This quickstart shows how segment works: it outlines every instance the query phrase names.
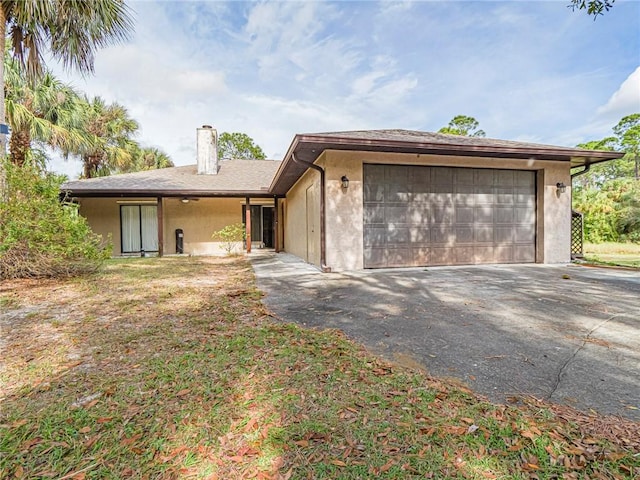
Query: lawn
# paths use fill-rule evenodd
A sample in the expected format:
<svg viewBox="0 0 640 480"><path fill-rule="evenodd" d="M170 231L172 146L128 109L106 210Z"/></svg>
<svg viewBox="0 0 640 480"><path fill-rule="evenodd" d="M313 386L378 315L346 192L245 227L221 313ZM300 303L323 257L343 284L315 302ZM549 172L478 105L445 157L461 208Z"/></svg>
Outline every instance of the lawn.
<svg viewBox="0 0 640 480"><path fill-rule="evenodd" d="M522 397L509 406L491 404L461 385L381 361L336 331L309 330L275 321L261 303L250 266L244 259L182 258L110 260L102 273L81 279L0 282L0 316L2 364L0 371L0 478L113 479L362 479L366 478L555 479L631 479L640 476L640 424L616 418L600 417Z"/></svg>
<svg viewBox="0 0 640 480"><path fill-rule="evenodd" d="M585 261L617 266L640 268L640 244L634 243L618 243L609 242L598 244L585 243L584 248Z"/></svg>

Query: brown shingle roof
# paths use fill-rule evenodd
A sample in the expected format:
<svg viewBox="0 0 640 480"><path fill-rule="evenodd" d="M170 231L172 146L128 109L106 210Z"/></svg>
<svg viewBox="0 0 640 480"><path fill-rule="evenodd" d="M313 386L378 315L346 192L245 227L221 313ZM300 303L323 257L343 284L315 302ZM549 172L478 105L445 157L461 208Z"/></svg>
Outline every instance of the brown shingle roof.
<svg viewBox="0 0 640 480"><path fill-rule="evenodd" d="M269 196L268 187L282 161L256 160L222 160L217 175L198 175L196 165L175 167L65 182L62 186L62 191L68 191L74 196L240 196Z"/></svg>
<svg viewBox="0 0 640 480"><path fill-rule="evenodd" d="M477 157L485 157L489 166L492 158L531 159L561 161L570 162L572 167L587 165L622 157L623 153L615 152L595 151L573 148L531 143L476 137L469 137L429 132L393 129L386 130L347 131L296 135L270 187L273 194L285 194L308 167L303 164L293 162L293 156L302 161L312 163L326 150L331 150L449 155Z"/></svg>
<svg viewBox="0 0 640 480"><path fill-rule="evenodd" d="M494 158L529 159L564 161L570 162L572 167L596 163L622 157L623 153L615 152L595 151L523 142L405 130L368 130L306 134L299 134L295 136L283 161L247 160L222 160L218 175L196 175L196 165L140 172L67 182L61 187L75 196L262 196L284 195L308 168L305 164L293 162L293 158L312 163L326 150L335 150L450 155L481 157L487 158L488 167Z"/></svg>

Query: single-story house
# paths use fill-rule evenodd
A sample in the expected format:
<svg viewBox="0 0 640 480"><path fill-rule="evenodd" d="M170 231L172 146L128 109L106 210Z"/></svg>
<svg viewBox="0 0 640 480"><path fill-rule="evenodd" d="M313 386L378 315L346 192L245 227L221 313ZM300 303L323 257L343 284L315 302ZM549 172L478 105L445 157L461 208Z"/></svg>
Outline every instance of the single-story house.
<svg viewBox="0 0 640 480"><path fill-rule="evenodd" d="M344 271L371 268L498 263L558 263L570 261L571 221L571 167L582 167L622 157L620 153L416 131L398 130L353 131L296 135L282 161L217 159L217 132L210 126L197 129L197 165L185 166L67 182L62 188L80 203L80 214L86 217L95 232L113 237L114 256L156 252L160 255L181 252L196 255L222 253L221 243L211 238L212 233L234 223L244 222L251 240L245 248L270 248L291 253L325 270Z"/></svg>

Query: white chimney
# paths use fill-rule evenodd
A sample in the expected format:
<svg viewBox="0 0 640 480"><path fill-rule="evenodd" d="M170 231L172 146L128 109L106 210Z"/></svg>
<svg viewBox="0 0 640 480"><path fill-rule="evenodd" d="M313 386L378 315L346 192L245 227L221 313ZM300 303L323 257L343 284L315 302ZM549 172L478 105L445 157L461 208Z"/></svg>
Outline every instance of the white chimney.
<svg viewBox="0 0 640 480"><path fill-rule="evenodd" d="M218 173L217 142L217 131L211 125L204 125L200 128L197 128L197 174L205 174L214 175Z"/></svg>

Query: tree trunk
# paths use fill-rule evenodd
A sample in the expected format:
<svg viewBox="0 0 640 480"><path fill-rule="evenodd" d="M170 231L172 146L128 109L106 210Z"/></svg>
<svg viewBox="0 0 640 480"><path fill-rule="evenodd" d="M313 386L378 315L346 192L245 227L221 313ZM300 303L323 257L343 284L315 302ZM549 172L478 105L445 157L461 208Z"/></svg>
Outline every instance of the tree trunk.
<svg viewBox="0 0 640 480"><path fill-rule="evenodd" d="M102 162L101 154L94 154L92 155L88 155L83 157L83 162L84 166L83 171L83 178L93 178L97 177L98 170Z"/></svg>
<svg viewBox="0 0 640 480"><path fill-rule="evenodd" d="M13 131L10 138L9 147L11 162L16 165L21 166L25 164L28 151L30 150L31 142L30 132L27 130L21 130L19 131Z"/></svg>
<svg viewBox="0 0 640 480"><path fill-rule="evenodd" d="M6 19L4 11L4 6L0 4L0 47L3 57L2 62L0 62L0 124L6 124L5 101L4 76L4 59L6 44ZM7 196L6 184L5 180L6 178L3 164L6 156L6 142L7 144L6 134L0 132L0 202L4 201Z"/></svg>
<svg viewBox="0 0 640 480"><path fill-rule="evenodd" d="M4 10L4 6L0 5L0 51L3 57L0 63L0 125L6 124L5 99L4 70L4 59L6 44L6 19ZM7 138L6 134L0 132L0 158L6 157Z"/></svg>

